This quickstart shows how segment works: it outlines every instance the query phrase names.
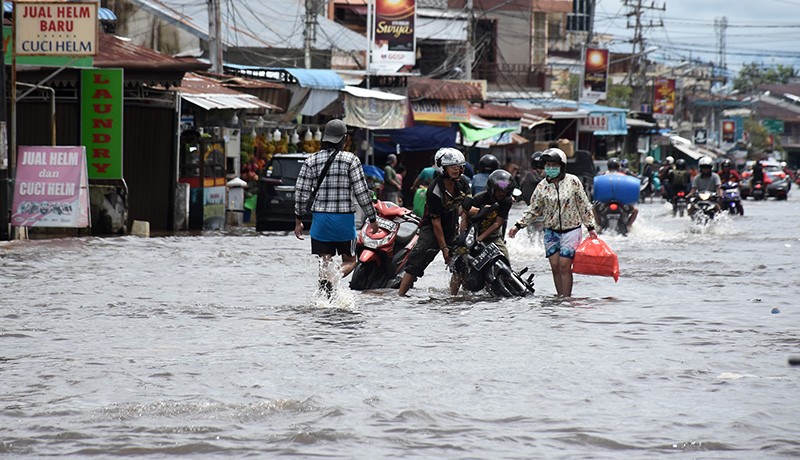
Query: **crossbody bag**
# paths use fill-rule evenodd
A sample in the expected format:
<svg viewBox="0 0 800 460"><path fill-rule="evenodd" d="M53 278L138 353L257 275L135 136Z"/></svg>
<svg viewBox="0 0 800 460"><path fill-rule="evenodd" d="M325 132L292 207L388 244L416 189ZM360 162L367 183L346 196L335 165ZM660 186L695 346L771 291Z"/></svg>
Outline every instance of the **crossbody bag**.
<svg viewBox="0 0 800 460"><path fill-rule="evenodd" d="M317 194L320 188L322 183L326 176L335 158L339 152L338 148L330 155L325 164L316 184L312 189L305 207L305 213L307 214L311 213L311 209L314 203Z"/></svg>

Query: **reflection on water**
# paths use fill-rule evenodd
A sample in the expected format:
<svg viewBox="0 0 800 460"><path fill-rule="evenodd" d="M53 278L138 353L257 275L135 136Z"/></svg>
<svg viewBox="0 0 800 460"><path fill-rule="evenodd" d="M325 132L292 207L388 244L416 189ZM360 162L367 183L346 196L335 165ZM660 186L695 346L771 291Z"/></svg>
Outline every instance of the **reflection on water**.
<svg viewBox="0 0 800 460"><path fill-rule="evenodd" d="M800 430L797 426L798 369L787 366L788 357L800 355L799 270L795 248L800 247L800 202L791 195L789 202L747 202L745 218L727 216L699 231L687 218L672 218L668 205L644 203L630 236L602 236L620 257L621 280L575 275L575 298L556 299L541 240L522 232L508 244L514 266L535 272L536 295L520 299L497 299L485 294L447 295L448 271L438 257L405 299L390 290L351 292L341 279L331 299L317 291L318 266L307 241L297 241L291 233L257 234L250 229L160 238L86 238L0 243L0 381L4 390L0 396L0 453L16 458L111 456L270 457L274 456L368 458L646 458L685 451L694 457L729 458L794 457L800 455Z"/></svg>

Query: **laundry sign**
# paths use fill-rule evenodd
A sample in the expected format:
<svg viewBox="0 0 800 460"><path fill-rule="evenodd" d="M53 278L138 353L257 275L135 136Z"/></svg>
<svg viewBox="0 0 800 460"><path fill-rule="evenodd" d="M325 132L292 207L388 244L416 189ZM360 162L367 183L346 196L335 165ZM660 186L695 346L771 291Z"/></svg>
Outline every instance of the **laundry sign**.
<svg viewBox="0 0 800 460"><path fill-rule="evenodd" d="M97 2L32 2L16 1L13 13L14 19L14 51L17 56L93 56L97 54L97 41L99 30Z"/></svg>
<svg viewBox="0 0 800 460"><path fill-rule="evenodd" d="M123 173L123 69L82 69L81 74L81 144L87 147L89 179L123 179Z"/></svg>

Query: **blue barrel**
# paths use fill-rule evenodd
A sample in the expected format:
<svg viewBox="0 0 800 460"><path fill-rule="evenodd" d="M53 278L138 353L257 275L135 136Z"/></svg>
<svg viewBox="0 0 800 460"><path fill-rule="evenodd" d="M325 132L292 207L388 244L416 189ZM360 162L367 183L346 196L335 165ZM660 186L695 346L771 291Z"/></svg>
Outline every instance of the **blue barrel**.
<svg viewBox="0 0 800 460"><path fill-rule="evenodd" d="M623 204L633 204L638 202L640 190L640 180L635 177L621 174L612 173L594 177L593 194L593 200L602 202L617 201Z"/></svg>

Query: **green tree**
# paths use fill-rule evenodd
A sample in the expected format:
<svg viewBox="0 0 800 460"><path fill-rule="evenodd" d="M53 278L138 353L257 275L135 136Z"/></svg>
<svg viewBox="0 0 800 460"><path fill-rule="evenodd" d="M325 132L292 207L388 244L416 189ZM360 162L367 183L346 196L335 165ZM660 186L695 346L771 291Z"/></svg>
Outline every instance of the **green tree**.
<svg viewBox="0 0 800 460"><path fill-rule="evenodd" d="M610 85L607 92L606 104L609 106L627 109L629 107L632 94L632 88L627 85Z"/></svg>
<svg viewBox="0 0 800 460"><path fill-rule="evenodd" d="M763 152L773 150L780 150L780 137L776 135L774 137L774 145L770 145L768 139L770 132L759 121L752 119L744 119L744 129L749 135L749 141L750 145L749 152L751 157L760 157Z"/></svg>
<svg viewBox="0 0 800 460"><path fill-rule="evenodd" d="M758 86L762 84L785 84L793 77L797 76L798 72L791 66L779 64L773 67L764 67L756 63L745 64L740 71L738 76L734 78L734 89L744 93L752 92Z"/></svg>

